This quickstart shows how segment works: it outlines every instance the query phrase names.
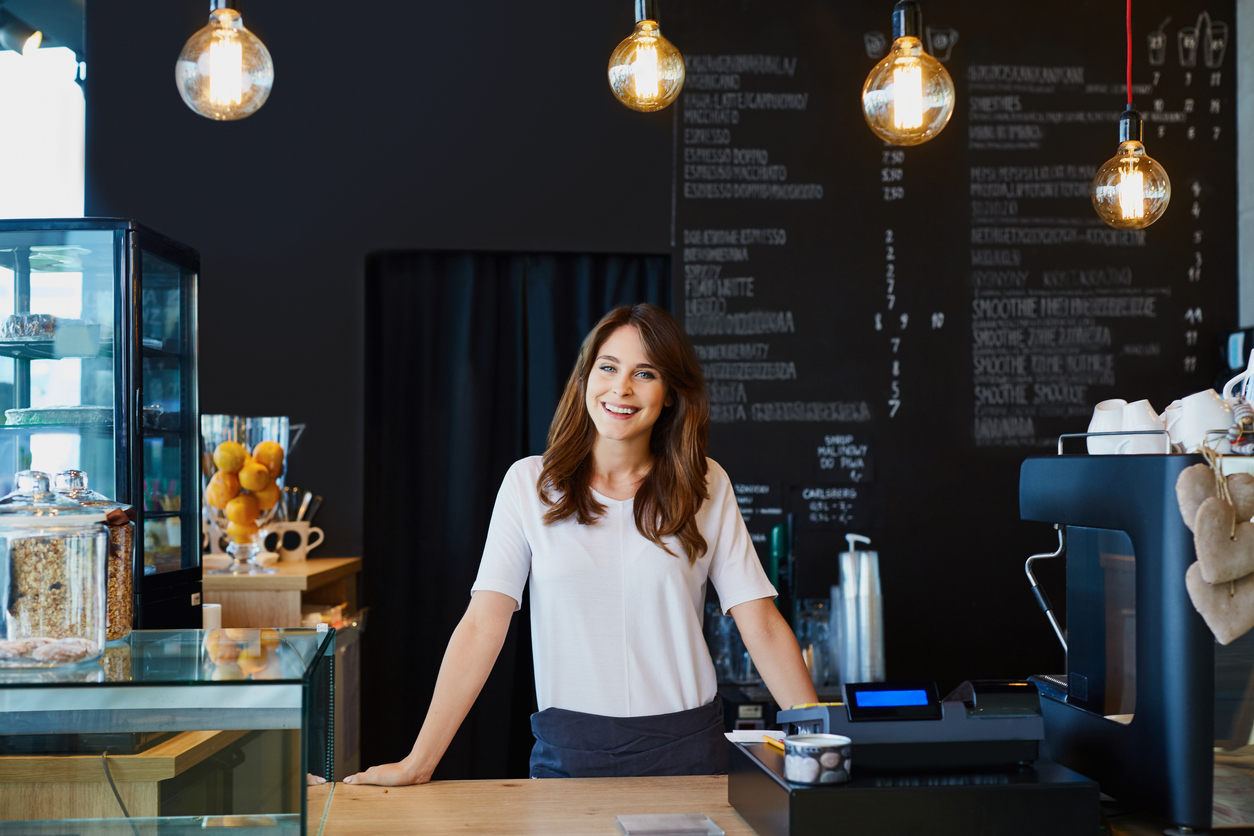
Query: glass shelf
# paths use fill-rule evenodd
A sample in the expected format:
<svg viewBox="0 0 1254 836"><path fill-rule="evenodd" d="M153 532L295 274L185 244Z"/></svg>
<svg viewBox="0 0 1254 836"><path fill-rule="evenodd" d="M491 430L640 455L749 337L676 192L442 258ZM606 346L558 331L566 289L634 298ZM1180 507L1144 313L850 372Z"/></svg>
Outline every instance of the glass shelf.
<svg viewBox="0 0 1254 836"><path fill-rule="evenodd" d="M112 437L114 429L112 422L96 424L8 424L0 425L0 432L7 433L46 433L69 434L73 433L86 434L96 434L106 438Z"/></svg>
<svg viewBox="0 0 1254 836"><path fill-rule="evenodd" d="M94 351L86 352L64 353L58 352L56 340L0 340L0 356L16 359L34 359L55 360L60 359L111 358L113 353L112 339L101 341Z"/></svg>
<svg viewBox="0 0 1254 836"><path fill-rule="evenodd" d="M178 353L159 348L146 344L142 345L142 354L147 359L158 359L178 361L182 358ZM1 348L4 343L0 343Z"/></svg>

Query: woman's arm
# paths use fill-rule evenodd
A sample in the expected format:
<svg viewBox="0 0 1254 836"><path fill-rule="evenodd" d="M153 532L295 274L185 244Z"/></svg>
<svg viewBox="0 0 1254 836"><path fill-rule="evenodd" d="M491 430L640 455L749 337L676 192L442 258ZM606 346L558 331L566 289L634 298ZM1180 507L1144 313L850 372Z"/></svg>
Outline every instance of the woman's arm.
<svg viewBox="0 0 1254 836"><path fill-rule="evenodd" d="M392 785L427 783L438 763L481 690L503 645L516 604L513 598L498 592L480 590L473 595L469 606L451 637L443 659L430 705L411 753L402 762L371 767L365 771L344 779L345 783Z"/></svg>
<svg viewBox="0 0 1254 836"><path fill-rule="evenodd" d="M759 598L738 604L729 610L754 663L777 704L782 708L818 701L814 687L793 632L769 598Z"/></svg>

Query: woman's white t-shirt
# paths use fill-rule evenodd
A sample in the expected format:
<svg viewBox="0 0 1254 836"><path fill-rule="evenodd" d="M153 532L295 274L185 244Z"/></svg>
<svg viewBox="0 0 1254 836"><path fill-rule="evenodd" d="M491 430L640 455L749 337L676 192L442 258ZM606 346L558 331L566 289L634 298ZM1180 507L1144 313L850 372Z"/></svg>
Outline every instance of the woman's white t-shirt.
<svg viewBox="0 0 1254 836"><path fill-rule="evenodd" d="M581 525L572 517L549 526L542 522L546 507L536 491L543 460L537 456L517 461L508 472L498 494L479 571L471 592L490 589L520 601L529 576L533 655L539 710L551 707L615 717L651 716L696 708L713 701L717 688L716 675L702 632L706 579L712 580L724 612L742 602L777 595L760 564L739 511L728 475L716 462L708 460L708 497L695 518L708 549L692 566L676 538L663 538L675 557L640 535L634 522L633 499L617 500L592 492L607 511L592 525Z"/></svg>

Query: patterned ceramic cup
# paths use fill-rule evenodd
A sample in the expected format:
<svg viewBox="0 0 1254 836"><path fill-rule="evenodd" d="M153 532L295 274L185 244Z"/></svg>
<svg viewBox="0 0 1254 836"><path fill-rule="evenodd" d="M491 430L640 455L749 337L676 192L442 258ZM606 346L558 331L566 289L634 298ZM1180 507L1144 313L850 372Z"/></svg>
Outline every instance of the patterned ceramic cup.
<svg viewBox="0 0 1254 836"><path fill-rule="evenodd" d="M830 734L802 734L785 737L785 778L791 782L809 784L839 784L850 780L852 740L846 736Z"/></svg>

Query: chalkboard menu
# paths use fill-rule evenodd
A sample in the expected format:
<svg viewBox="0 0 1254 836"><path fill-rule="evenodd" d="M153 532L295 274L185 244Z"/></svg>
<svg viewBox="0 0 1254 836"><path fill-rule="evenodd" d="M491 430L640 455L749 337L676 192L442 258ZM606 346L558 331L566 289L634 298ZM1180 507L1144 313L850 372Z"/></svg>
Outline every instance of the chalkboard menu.
<svg viewBox="0 0 1254 836"><path fill-rule="evenodd" d="M1133 94L1145 121L1145 146L1172 178L1172 201L1163 219L1143 231L1117 231L1102 224L1091 207L1089 181L1118 147L1118 118L1126 100L1124 5L1065 2L1039 5L929 0L923 5L926 48L948 68L958 91L954 117L938 138L915 148L887 146L870 133L859 108L862 81L890 46L892 3L815 2L811 0L675 0L662 6L662 30L686 56L687 81L674 110L673 234L676 306L702 359L713 399L711 453L730 473L755 544L765 555L771 529L791 517L795 554L806 572L795 579L800 597L822 596L846 531L869 535L882 561L889 675L936 678L943 687L974 676L1016 676L1062 669L1062 653L1030 596L1022 561L1057 544L1050 526L1018 521L1018 471L1023 457L1053 453L1059 434L1085 431L1094 404L1106 398L1147 399L1160 411L1173 399L1210 387L1221 372L1219 338L1237 325L1236 71L1233 3L1136 2L1133 11ZM1041 569L1059 604L1062 567Z"/></svg>

